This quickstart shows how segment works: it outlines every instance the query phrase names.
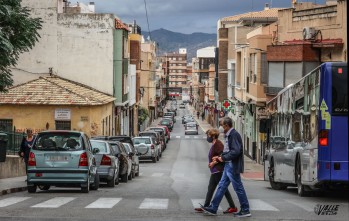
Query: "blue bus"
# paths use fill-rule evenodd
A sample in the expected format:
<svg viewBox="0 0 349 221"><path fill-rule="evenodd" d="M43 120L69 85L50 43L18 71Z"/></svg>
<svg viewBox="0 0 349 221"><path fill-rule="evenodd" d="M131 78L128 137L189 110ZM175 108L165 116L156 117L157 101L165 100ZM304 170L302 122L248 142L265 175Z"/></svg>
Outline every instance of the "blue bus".
<svg viewBox="0 0 349 221"><path fill-rule="evenodd" d="M297 186L299 196L304 196L312 190L321 190L331 188L348 187L348 179L349 175L348 166L348 100L347 63L339 62L327 62L322 64L301 79L295 83L288 86L278 93L278 95L267 103L267 108L269 115L270 126L268 131L267 148L265 159L266 163L265 172L268 176L270 184L273 189L285 189L289 186Z"/></svg>

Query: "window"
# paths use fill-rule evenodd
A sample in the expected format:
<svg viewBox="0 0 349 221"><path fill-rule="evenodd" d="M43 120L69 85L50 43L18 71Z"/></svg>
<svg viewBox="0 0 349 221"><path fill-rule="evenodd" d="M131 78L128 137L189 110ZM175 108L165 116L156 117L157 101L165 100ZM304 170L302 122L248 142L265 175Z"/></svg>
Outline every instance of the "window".
<svg viewBox="0 0 349 221"><path fill-rule="evenodd" d="M347 73L347 67L337 66L333 66L332 69L332 114L337 115L347 115L348 113L348 94Z"/></svg>
<svg viewBox="0 0 349 221"><path fill-rule="evenodd" d="M0 131L8 131L6 132L12 131L13 125L13 120L11 119L0 119Z"/></svg>
<svg viewBox="0 0 349 221"><path fill-rule="evenodd" d="M71 130L71 121L55 121L56 129L57 130Z"/></svg>

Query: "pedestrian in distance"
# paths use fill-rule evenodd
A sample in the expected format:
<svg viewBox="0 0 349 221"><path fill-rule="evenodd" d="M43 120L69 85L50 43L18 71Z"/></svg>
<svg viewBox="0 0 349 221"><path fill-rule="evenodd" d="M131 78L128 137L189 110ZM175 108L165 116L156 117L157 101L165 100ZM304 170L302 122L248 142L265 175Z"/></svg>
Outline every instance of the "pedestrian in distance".
<svg viewBox="0 0 349 221"><path fill-rule="evenodd" d="M211 145L211 147L208 154L208 166L210 170L211 174L210 178L207 192L205 200L204 207L208 207L209 206L215 190L222 177L224 167L224 163L221 163L217 161L213 161L212 158L218 156L222 153L224 146L222 142L218 139L219 135L219 131L216 129L211 129L206 132L207 136L207 140ZM231 195L228 189L227 189L225 193L225 196L229 204L229 208L225 211L222 213L233 213L238 211L238 210L235 205ZM195 209L196 212L203 212L204 210L200 207Z"/></svg>
<svg viewBox="0 0 349 221"><path fill-rule="evenodd" d="M203 111L201 115L202 121L203 121L205 117L205 113Z"/></svg>
<svg viewBox="0 0 349 221"><path fill-rule="evenodd" d="M201 112L197 111L197 117L199 120L200 113Z"/></svg>
<svg viewBox="0 0 349 221"><path fill-rule="evenodd" d="M235 214L238 217L249 217L251 216L249 204L247 197L241 178L240 174L244 172L243 150L243 146L241 136L236 130L232 128L232 119L228 117L225 117L220 121L221 125L220 130L224 131L225 135L224 152L219 156L213 157L212 161L224 162L224 169L222 177L218 185L218 188L210 206L207 207L203 207L203 210L209 214L216 215L220 203L230 183L232 183L234 190L238 197L240 204L240 211Z"/></svg>
<svg viewBox="0 0 349 221"><path fill-rule="evenodd" d="M26 173L27 171L28 164L29 154L34 142L34 137L32 129L27 129L26 131L26 135L27 136L23 137L20 148L20 156L24 158L23 159L25 163L26 169Z"/></svg>

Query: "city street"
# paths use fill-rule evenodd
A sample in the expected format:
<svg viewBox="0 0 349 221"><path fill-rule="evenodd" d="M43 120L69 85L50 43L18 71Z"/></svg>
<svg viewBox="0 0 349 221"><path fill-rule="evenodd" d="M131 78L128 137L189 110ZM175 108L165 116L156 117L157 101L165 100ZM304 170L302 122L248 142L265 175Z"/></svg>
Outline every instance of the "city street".
<svg viewBox="0 0 349 221"><path fill-rule="evenodd" d="M39 191L33 195L26 192L21 192L0 196L0 220L36 220L70 220L184 220L230 220L235 219L232 214L223 215L222 211L228 208L226 198L222 201L218 215L214 217L208 215L195 213L193 208L204 202L210 174L207 165L207 156L209 148L204 132L200 128L199 135L184 135L184 129L181 123L181 116L189 112L188 108L177 110L177 121L171 134L171 139L161 158L157 163L147 162L141 162L140 175L127 183L121 183L114 188L109 188L103 183L98 190L86 194L80 193L80 188L52 188L48 191ZM290 188L285 191L276 191L271 189L267 181L243 180L249 198L252 216L245 220L345 220L348 215L348 199L346 194L305 197L301 198L297 194L296 188ZM317 204L322 205L339 205L338 215L318 215L313 211ZM238 205L237 197L230 186L234 201Z"/></svg>

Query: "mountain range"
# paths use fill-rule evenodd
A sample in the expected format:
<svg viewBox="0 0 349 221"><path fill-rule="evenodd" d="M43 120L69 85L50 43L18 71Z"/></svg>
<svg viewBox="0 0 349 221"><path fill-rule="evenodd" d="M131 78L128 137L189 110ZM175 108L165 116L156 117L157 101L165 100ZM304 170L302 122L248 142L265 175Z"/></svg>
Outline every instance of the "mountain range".
<svg viewBox="0 0 349 221"><path fill-rule="evenodd" d="M162 29L155 30L150 32L151 40L157 42L157 52L158 56L164 55L165 53L169 53L178 52L180 48L187 48L187 61L191 63L192 57L196 57L196 53L198 49L204 48L210 46L216 46L217 38L217 34L211 34L198 32L190 34L186 34L170 31L162 28ZM145 39L149 39L149 32L142 31L142 35L143 35Z"/></svg>

